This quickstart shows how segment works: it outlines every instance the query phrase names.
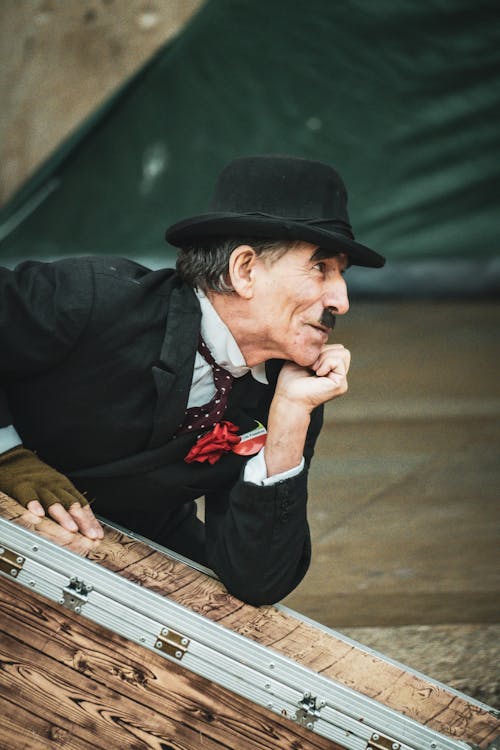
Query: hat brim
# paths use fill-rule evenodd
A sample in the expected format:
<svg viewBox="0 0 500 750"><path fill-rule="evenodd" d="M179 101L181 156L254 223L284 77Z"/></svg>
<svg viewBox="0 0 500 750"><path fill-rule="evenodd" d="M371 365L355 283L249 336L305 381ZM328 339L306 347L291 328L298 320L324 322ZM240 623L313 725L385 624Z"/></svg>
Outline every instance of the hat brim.
<svg viewBox="0 0 500 750"><path fill-rule="evenodd" d="M229 213L213 213L200 215L177 222L166 230L165 239L175 247L182 247L210 237L224 236L265 238L292 241L302 240L317 245L333 254L346 253L352 265L379 268L385 265L385 258L373 250L344 235L298 220L294 220Z"/></svg>

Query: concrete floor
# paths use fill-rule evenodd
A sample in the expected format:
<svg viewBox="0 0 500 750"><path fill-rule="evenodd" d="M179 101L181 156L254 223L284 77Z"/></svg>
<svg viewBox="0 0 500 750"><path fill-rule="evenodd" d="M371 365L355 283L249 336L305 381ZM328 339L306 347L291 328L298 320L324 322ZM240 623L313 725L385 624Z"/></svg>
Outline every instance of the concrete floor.
<svg viewBox="0 0 500 750"><path fill-rule="evenodd" d="M348 316L339 322L334 339L352 350L349 394L328 405L325 426L316 451L310 485L310 518L313 541L313 561L306 579L283 603L425 673L496 704L500 693L498 666L500 625L499 528L500 466L500 379L498 375L500 305L493 303L416 302L355 302Z"/></svg>

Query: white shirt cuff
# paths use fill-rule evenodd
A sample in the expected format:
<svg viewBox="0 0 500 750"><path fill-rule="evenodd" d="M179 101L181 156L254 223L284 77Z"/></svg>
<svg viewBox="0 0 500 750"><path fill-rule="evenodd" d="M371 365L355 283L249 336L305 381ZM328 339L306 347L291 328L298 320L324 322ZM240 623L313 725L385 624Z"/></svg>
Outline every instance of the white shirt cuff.
<svg viewBox="0 0 500 750"><path fill-rule="evenodd" d="M256 484L256 485L265 486L273 485L279 481L291 478L299 474L303 469L305 463L303 458L298 466L284 472L268 477L264 456L264 450L262 449L257 454L247 461L244 471L243 477L244 481Z"/></svg>
<svg viewBox="0 0 500 750"><path fill-rule="evenodd" d="M5 452L23 443L14 427L10 425L6 427L0 428L0 454Z"/></svg>

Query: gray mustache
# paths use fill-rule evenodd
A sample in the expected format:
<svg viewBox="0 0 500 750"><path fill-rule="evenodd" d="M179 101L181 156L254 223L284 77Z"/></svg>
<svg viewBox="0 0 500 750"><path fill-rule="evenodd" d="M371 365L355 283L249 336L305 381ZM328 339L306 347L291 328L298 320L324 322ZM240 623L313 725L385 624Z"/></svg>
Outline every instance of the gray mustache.
<svg viewBox="0 0 500 750"><path fill-rule="evenodd" d="M336 317L329 309L325 308L323 312L320 320L320 324L332 330L334 329L336 321Z"/></svg>

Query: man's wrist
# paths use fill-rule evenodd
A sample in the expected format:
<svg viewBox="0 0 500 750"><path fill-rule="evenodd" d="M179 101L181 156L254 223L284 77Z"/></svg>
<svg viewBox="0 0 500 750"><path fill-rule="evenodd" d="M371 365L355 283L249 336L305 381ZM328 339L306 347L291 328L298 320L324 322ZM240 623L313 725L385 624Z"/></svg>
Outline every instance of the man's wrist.
<svg viewBox="0 0 500 750"><path fill-rule="evenodd" d="M8 451L17 446L22 444L22 440L13 426L14 425L8 425L8 426L0 428L0 454Z"/></svg>
<svg viewBox="0 0 500 750"><path fill-rule="evenodd" d="M264 452L262 449L260 452L248 460L245 466L243 476L243 480L260 486L268 486L293 477L300 473L304 467L304 459L302 458L300 463L296 466L278 474L268 475L267 469L264 456Z"/></svg>
<svg viewBox="0 0 500 750"><path fill-rule="evenodd" d="M268 476L276 475L294 468L299 464L303 457L305 441L310 423L310 413L302 404L291 402L285 399L273 399L268 420L268 433L264 453Z"/></svg>

